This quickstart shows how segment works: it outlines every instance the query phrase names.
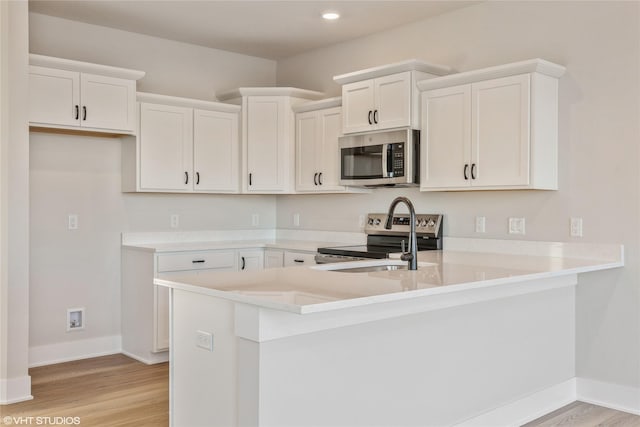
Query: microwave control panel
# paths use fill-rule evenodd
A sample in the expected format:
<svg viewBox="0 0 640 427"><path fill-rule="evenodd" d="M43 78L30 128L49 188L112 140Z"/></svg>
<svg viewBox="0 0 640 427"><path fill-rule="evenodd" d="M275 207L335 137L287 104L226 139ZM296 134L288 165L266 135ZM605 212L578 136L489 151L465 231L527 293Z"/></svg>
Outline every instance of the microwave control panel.
<svg viewBox="0 0 640 427"><path fill-rule="evenodd" d="M391 172L390 177L401 177L405 175L405 156L404 143L394 143L389 145L389 150L387 154L388 158L387 160L391 167L387 169Z"/></svg>

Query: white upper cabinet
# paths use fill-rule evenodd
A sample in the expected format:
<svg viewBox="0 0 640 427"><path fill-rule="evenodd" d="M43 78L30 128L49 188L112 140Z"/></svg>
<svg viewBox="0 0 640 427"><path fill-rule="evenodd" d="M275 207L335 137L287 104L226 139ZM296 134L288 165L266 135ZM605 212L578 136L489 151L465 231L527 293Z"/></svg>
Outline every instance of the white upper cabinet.
<svg viewBox="0 0 640 427"><path fill-rule="evenodd" d="M32 127L57 128L128 134L135 132L136 127L135 123L136 117L135 110L136 80L144 76L143 72L42 56L31 54L30 62L29 120Z"/></svg>
<svg viewBox="0 0 640 427"><path fill-rule="evenodd" d="M295 120L293 107L309 100L322 99L323 93L294 88L280 87L269 87L267 88L242 88L227 92L217 94L218 99L228 102L242 105L242 175L241 184L243 192L265 194L283 194L295 192Z"/></svg>
<svg viewBox="0 0 640 427"><path fill-rule="evenodd" d="M287 110L291 108L287 99L280 96L252 96L247 99L246 107L247 131L246 160L248 176L247 192L284 192L288 191L290 164L289 166L290 140L289 132L291 117Z"/></svg>
<svg viewBox="0 0 640 427"><path fill-rule="evenodd" d="M205 192L239 192L239 186L239 114L232 112L203 110L197 109L194 112L194 137L193 142L194 158L194 190Z"/></svg>
<svg viewBox="0 0 640 427"><path fill-rule="evenodd" d="M430 78L451 72L450 68L415 60L402 62L355 72L334 77L334 80L342 85L343 119L343 134L402 127L408 127L419 128L419 93L416 85L417 81Z"/></svg>
<svg viewBox="0 0 640 427"><path fill-rule="evenodd" d="M192 192L215 193L237 193L239 189L239 117L240 107L226 104L151 94L139 93L139 128L136 139L131 137L123 141L122 156L123 182L123 192Z"/></svg>
<svg viewBox="0 0 640 427"><path fill-rule="evenodd" d="M338 139L341 134L341 125L342 119L340 103L340 98L333 98L304 104L295 108L298 112L296 116L296 192L342 192L347 191L347 187L339 185L340 173L340 161Z"/></svg>
<svg viewBox="0 0 640 427"><path fill-rule="evenodd" d="M29 119L31 123L52 124L71 126L79 126L80 112L80 73L35 66L30 66L29 93Z"/></svg>
<svg viewBox="0 0 640 427"><path fill-rule="evenodd" d="M489 189L557 189L557 141L558 79L564 72L564 67L541 60L532 60L463 73L418 83L422 93L421 174L421 191Z"/></svg>
<svg viewBox="0 0 640 427"><path fill-rule="evenodd" d="M344 134L367 130L375 128L373 113L375 109L375 92L373 79L364 81L347 84L342 87L342 96L344 100L343 121L344 119L343 130Z"/></svg>
<svg viewBox="0 0 640 427"><path fill-rule="evenodd" d="M471 156L471 88L468 84L428 91L422 94L422 114L425 119L422 126L421 137L421 188L441 188L454 186L461 187L468 186L469 168Z"/></svg>
<svg viewBox="0 0 640 427"><path fill-rule="evenodd" d="M148 190L174 192L185 192L191 190L193 179L192 167L193 157L193 129L192 125L193 115L193 110L189 108L147 103L140 103L139 155L140 173L140 191Z"/></svg>
<svg viewBox="0 0 640 427"><path fill-rule="evenodd" d="M528 186L530 181L529 168L530 140L530 76L526 74L480 82L472 85L472 128L471 185L480 187L509 186Z"/></svg>

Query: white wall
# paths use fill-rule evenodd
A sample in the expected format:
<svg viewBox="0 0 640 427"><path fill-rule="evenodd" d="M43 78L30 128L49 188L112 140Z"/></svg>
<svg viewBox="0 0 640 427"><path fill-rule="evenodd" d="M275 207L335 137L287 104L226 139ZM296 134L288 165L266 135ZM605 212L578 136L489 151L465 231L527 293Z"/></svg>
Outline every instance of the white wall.
<svg viewBox="0 0 640 427"><path fill-rule="evenodd" d="M28 219L29 205L28 192L29 188L28 161L29 154L26 95L27 91L28 12L26 0L0 3L0 170L0 404L30 399L30 379L27 369L29 309L29 226Z"/></svg>
<svg viewBox="0 0 640 427"><path fill-rule="evenodd" d="M520 191L495 192L422 193L414 189L397 190L381 189L370 195L282 196L277 200L278 228L292 228L292 215L299 212L301 227L358 231L358 216L375 211L385 212L391 200L398 195L409 195L419 212L440 212L445 214L445 236L512 238L507 233L507 217L526 217L526 238L534 240L569 241L569 217L584 218L584 242L621 243L625 245L627 267L620 271L585 275L580 278L577 298L577 370L579 376L617 384L640 386L640 273L638 269L640 234L640 178L638 173L640 97L640 2L487 2L385 32L285 59L278 63L278 85L308 87L338 96L341 88L331 80L334 75L411 58L417 58L448 65L462 71L538 57L565 65L568 73L560 80L559 140L560 190L552 192ZM487 216L487 234L474 234L475 215Z"/></svg>
<svg viewBox="0 0 640 427"><path fill-rule="evenodd" d="M275 82L276 65L275 61L219 50L118 30L57 18L30 12L30 52L39 54L146 71L146 76L138 82L138 91L210 100L216 100L214 93L242 86L273 86Z"/></svg>
<svg viewBox="0 0 640 427"><path fill-rule="evenodd" d="M274 196L137 194L121 194L120 168L121 139L33 132L30 135L31 275L29 343L31 347L31 362L39 364L81 355L107 353L116 349L120 328L120 233L124 231L170 231L170 214L180 214L180 230L229 229L251 229L251 213L260 213L260 228L274 228L276 214ZM243 85L273 86L275 82L275 61L247 56L35 14L30 14L30 52L146 71L146 76L138 82L138 90L201 99L214 99L213 92ZM83 331L66 332L66 309L85 306L86 325ZM79 230L67 230L68 214L79 214Z"/></svg>

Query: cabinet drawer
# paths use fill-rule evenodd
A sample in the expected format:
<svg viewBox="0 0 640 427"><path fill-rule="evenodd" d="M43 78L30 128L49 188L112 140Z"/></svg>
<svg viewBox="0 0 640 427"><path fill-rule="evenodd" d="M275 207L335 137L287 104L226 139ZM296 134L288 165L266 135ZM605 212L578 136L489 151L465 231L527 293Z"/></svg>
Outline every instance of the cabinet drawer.
<svg viewBox="0 0 640 427"><path fill-rule="evenodd" d="M286 267L290 266L315 265L315 253L298 252L286 251L284 254L284 266Z"/></svg>
<svg viewBox="0 0 640 427"><path fill-rule="evenodd" d="M170 254L160 254L157 258L157 271L162 272L179 271L209 269L220 269L235 270L235 251L205 251L203 252L193 252Z"/></svg>

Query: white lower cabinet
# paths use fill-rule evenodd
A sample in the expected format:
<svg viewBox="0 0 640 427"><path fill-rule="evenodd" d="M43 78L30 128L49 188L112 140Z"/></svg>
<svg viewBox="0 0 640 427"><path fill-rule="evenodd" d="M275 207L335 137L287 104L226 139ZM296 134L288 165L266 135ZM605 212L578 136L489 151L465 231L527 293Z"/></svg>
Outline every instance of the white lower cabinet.
<svg viewBox="0 0 640 427"><path fill-rule="evenodd" d="M284 259L284 254L282 250L266 249L264 256L264 268L266 269L283 267Z"/></svg>
<svg viewBox="0 0 640 427"><path fill-rule="evenodd" d="M264 250L260 249L253 250L242 250L238 251L237 255L238 259L238 271L251 271L262 270L264 267Z"/></svg>
<svg viewBox="0 0 640 427"><path fill-rule="evenodd" d="M316 252L292 251L288 250L284 252L284 267L294 266L311 265L316 264L315 259Z"/></svg>
<svg viewBox="0 0 640 427"><path fill-rule="evenodd" d="M122 251L121 269L122 343L123 353L148 364L164 362L168 360L169 338L169 289L153 284L153 279L161 274L165 278L175 275L209 273L217 271L249 271L262 269L264 264L264 250L260 248L235 250L229 249L160 253L124 247Z"/></svg>

